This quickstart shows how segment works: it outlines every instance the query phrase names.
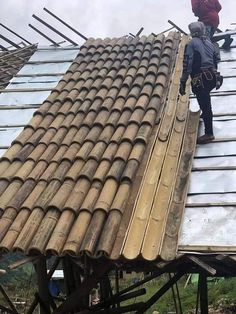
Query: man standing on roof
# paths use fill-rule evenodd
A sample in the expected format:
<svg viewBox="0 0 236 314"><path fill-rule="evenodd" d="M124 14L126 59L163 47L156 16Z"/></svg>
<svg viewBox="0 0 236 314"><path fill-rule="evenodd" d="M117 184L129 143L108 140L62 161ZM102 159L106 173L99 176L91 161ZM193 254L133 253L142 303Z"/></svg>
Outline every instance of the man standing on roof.
<svg viewBox="0 0 236 314"><path fill-rule="evenodd" d="M221 5L218 0L191 0L192 8L193 13L199 18L199 21L203 22L206 28L206 36L212 39L213 36L219 24L219 14L218 14L222 8Z"/></svg>
<svg viewBox="0 0 236 314"><path fill-rule="evenodd" d="M185 95L185 89L189 74L191 77L191 84L193 93L195 94L202 112L202 116L205 128L205 134L197 139L197 144L204 144L214 140L213 127L212 121L213 117L211 105L210 91L214 88L218 89L222 85L223 79L217 71L217 65L220 59L219 51L212 42L204 36L205 28L203 22L194 22L189 25L189 29L192 37L192 39L187 45L185 49L183 67L183 71L180 84L180 89L179 91L181 95Z"/></svg>

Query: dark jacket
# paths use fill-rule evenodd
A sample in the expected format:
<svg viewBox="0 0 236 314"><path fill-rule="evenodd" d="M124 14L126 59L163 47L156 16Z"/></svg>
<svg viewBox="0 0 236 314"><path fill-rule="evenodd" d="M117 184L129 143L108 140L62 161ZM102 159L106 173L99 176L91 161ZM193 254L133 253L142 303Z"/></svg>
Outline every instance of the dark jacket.
<svg viewBox="0 0 236 314"><path fill-rule="evenodd" d="M220 59L219 51L214 44L207 39L203 38L194 37L187 45L185 49L183 67L183 72L182 76L181 81L186 82L190 74L192 78L196 74L201 73L204 69L209 69L213 72L217 72L217 65Z"/></svg>
<svg viewBox="0 0 236 314"><path fill-rule="evenodd" d="M219 24L219 16L218 14L222 8L218 0L191 0L193 13L200 19L198 20L202 22L206 25L211 26L217 28Z"/></svg>

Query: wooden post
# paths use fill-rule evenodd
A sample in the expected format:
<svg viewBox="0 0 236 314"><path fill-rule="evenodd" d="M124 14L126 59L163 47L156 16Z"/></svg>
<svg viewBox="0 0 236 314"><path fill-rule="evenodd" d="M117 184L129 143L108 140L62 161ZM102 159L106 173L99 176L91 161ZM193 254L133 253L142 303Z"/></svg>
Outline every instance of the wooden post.
<svg viewBox="0 0 236 314"><path fill-rule="evenodd" d="M199 275L199 284L200 300L200 304L201 314L208 314L208 297L207 280L207 276L205 274L201 273Z"/></svg>
<svg viewBox="0 0 236 314"><path fill-rule="evenodd" d="M159 300L162 295L168 291L171 287L173 285L184 275L184 272L180 272L178 273L177 273L163 286L147 301L141 306L140 307L137 312L134 313L137 314L143 314L148 309L155 303Z"/></svg>
<svg viewBox="0 0 236 314"><path fill-rule="evenodd" d="M112 296L112 290L110 284L109 278L107 274L102 278L102 280L100 282L101 297L103 301L104 300L107 299Z"/></svg>
<svg viewBox="0 0 236 314"><path fill-rule="evenodd" d="M46 264L46 258L43 256L41 256L37 261L35 264L36 274L37 274L38 286L38 294L41 301L40 304L40 314L46 314L51 313L50 308L51 298L48 287L47 269Z"/></svg>
<svg viewBox="0 0 236 314"><path fill-rule="evenodd" d="M117 267L115 269L115 285L116 289L115 293L118 294L120 290L119 287L119 271ZM118 309L120 306L120 302L118 302L117 305Z"/></svg>
<svg viewBox="0 0 236 314"><path fill-rule="evenodd" d="M12 313L16 313L17 314L18 312L15 307L13 303L10 299L6 292L2 286L1 284L0 286L0 291L10 307L12 311Z"/></svg>
<svg viewBox="0 0 236 314"><path fill-rule="evenodd" d="M47 274L47 280L49 281L51 278L59 263L60 259L58 258L56 258L56 259L51 267L51 268ZM39 301L37 293L36 292L34 299L29 308L26 314L30 314L34 313L34 311Z"/></svg>

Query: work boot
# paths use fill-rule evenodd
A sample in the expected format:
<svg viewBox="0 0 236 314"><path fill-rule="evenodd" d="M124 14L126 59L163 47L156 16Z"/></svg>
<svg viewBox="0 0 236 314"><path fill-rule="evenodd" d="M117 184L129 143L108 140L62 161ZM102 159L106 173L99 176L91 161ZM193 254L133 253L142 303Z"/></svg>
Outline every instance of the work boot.
<svg viewBox="0 0 236 314"><path fill-rule="evenodd" d="M205 134L197 138L197 144L205 144L210 142L214 140L215 139L214 135L211 135Z"/></svg>

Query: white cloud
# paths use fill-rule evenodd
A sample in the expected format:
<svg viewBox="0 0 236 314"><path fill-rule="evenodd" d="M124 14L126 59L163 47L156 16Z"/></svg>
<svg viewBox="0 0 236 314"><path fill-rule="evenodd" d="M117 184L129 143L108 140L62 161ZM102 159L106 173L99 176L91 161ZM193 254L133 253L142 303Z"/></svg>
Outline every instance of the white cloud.
<svg viewBox="0 0 236 314"><path fill-rule="evenodd" d="M190 22L196 19L192 13L190 0L123 0L57 0L39 0L35 1L21 0L9 0L7 1L1 1L1 22L8 26L23 36L34 42L47 42L28 27L28 23L33 24L48 35L58 41L63 40L34 19L30 16L34 13L51 24L76 41L82 42L75 34L63 26L43 10L44 6L66 21L79 31L89 37L117 37L130 33L136 33L142 25L145 28L143 34L158 33L170 27L167 21L169 19L173 21L187 32L187 27ZM223 9L220 15L221 22L220 27L224 30L230 27L230 22L235 22L236 0L221 0ZM18 42L18 39L1 29L1 33Z"/></svg>

